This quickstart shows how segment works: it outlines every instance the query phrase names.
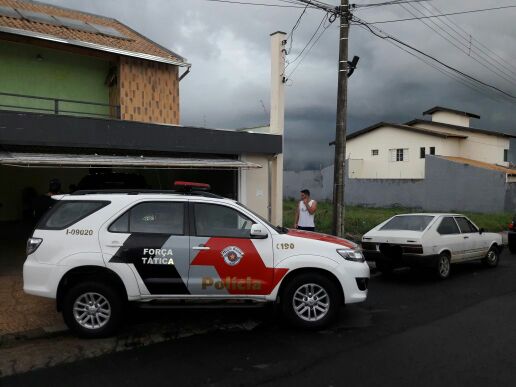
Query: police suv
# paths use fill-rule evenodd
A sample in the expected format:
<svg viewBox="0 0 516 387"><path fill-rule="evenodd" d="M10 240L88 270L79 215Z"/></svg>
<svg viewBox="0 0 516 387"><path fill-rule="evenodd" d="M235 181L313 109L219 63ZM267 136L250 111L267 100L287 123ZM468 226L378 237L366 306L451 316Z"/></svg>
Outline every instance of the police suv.
<svg viewBox="0 0 516 387"><path fill-rule="evenodd" d="M27 244L27 257L24 267L24 291L30 294L55 299L68 327L82 337L99 337L112 334L123 320L124 313L129 303L167 305L185 301L206 304L211 302L276 302L285 317L293 324L308 328L320 328L331 322L336 316L340 305L366 301L369 276L369 268L358 246L352 242L331 236L276 227L235 201L194 189L194 184L182 183L182 191L79 191L73 194L53 197L59 201L40 221Z"/></svg>

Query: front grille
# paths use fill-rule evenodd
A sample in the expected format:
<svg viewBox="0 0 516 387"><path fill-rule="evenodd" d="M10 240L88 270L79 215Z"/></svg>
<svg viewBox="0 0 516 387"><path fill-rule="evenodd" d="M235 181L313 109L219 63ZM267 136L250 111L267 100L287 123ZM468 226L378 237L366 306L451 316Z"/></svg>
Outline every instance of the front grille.
<svg viewBox="0 0 516 387"><path fill-rule="evenodd" d="M359 289L359 290L364 291L368 289L368 286L369 278L356 278L357 285Z"/></svg>
<svg viewBox="0 0 516 387"><path fill-rule="evenodd" d="M362 242L362 249L364 250L375 251L376 249L376 243L368 242Z"/></svg>

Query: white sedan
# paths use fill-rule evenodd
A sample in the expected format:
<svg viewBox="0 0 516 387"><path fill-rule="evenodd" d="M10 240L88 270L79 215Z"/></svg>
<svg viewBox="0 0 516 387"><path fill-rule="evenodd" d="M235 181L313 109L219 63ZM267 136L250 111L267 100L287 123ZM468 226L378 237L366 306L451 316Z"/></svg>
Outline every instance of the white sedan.
<svg viewBox="0 0 516 387"><path fill-rule="evenodd" d="M478 228L473 222L463 215L457 214L439 214L423 213L399 215L395 216L377 226L365 234L362 239L362 249L367 260L375 261L377 269L383 273L388 273L396 267L411 267L420 266L432 268L440 279L446 279L450 274L450 264L474 260L480 260L489 267L496 267L503 247L501 234L490 233Z"/></svg>

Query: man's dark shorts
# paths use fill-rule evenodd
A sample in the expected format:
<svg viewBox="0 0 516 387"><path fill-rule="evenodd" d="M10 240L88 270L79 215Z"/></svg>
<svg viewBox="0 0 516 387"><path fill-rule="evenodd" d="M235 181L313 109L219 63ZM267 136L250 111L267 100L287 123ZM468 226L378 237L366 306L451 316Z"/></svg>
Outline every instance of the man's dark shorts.
<svg viewBox="0 0 516 387"><path fill-rule="evenodd" d="M306 227L298 226L297 229L300 230L309 231L313 231L311 232L315 231L315 227Z"/></svg>

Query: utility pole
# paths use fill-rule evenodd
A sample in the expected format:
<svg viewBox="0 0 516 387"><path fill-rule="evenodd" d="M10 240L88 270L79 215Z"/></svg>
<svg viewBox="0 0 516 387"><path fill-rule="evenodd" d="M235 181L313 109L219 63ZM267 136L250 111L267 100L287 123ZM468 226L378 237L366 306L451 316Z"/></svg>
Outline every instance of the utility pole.
<svg viewBox="0 0 516 387"><path fill-rule="evenodd" d="M341 0L341 5L336 7L318 1L308 0L298 0L308 6L313 6L324 10L332 14L335 18L340 17L340 35L339 50L337 112L335 146L334 175L333 200L333 233L340 237L345 237L345 186L346 152L347 114L347 79L353 72L356 67L359 58L355 56L352 62L348 62L348 42L351 16L349 0Z"/></svg>
<svg viewBox="0 0 516 387"><path fill-rule="evenodd" d="M337 117L336 122L335 152L334 171L333 204L333 230L334 234L340 237L344 237L345 233L345 200L344 196L345 184L346 141L347 125L347 92L348 66L348 46L350 13L348 0L342 0L339 11L340 17L339 67L338 81Z"/></svg>

